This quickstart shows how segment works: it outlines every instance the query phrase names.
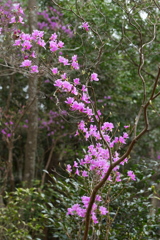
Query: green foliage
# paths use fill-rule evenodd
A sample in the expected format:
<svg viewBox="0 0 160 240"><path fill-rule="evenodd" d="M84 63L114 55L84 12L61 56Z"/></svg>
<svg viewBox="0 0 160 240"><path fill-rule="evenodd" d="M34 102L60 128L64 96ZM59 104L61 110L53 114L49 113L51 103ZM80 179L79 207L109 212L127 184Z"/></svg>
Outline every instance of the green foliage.
<svg viewBox="0 0 160 240"><path fill-rule="evenodd" d="M7 206L0 209L0 231L1 239L5 239L9 240L13 239L18 240L29 239L33 239L37 240L44 235L44 232L46 225L52 223L52 219L48 219L46 202L45 195L39 191L35 188L25 189L21 188L17 188L15 192L11 193L6 193L5 198L7 202Z"/></svg>
<svg viewBox="0 0 160 240"><path fill-rule="evenodd" d="M130 166L136 174L137 179L136 182L131 182L129 178L126 178L126 169L123 169L122 181L118 183L113 183L107 182L101 194L103 197L102 205L107 207L109 211L108 215L99 218L99 224L92 224L88 239L100 240L107 239L121 240L146 239L152 240L153 239L158 240L160 236L159 229L159 216L158 212L153 216L151 213L153 207L151 201L153 194L150 178L154 173L153 167L156 162L148 163L142 159L140 164ZM62 240L64 235L66 239L82 239L83 233L83 223L79 217L73 216L66 216L66 208L76 203L80 203L80 196L81 196L92 189L92 184L79 178L75 179L71 178L65 181L57 181L56 188L60 187L60 191L64 191L66 193L65 197L61 196L58 209L56 216L62 216L63 221L56 221L60 226L61 224L60 230L55 233ZM63 202L63 216L61 211ZM64 198L67 204L64 203ZM58 192L57 197L58 199L59 194ZM64 230L63 236L61 235ZM143 171L141 170L143 165Z"/></svg>
<svg viewBox="0 0 160 240"><path fill-rule="evenodd" d="M80 203L83 195L89 196L93 183L81 177L74 177L74 174L68 178L56 178L52 175L50 175L51 182L46 185L43 190L37 187L28 189L17 188L15 192L8 194L7 192L5 199L6 203L6 207L0 209L0 233L4 240L9 240L13 239L17 240L26 239L43 240L44 236L49 240L54 238L60 240L76 239L81 240L83 235L84 227L83 219L77 216L67 215L67 209L76 203ZM140 164L130 166L136 174L137 181L133 182L128 178L126 178L126 169L122 168L122 181L118 183L111 182L107 182L103 190L101 190L102 200L101 205L106 206L110 213L105 216L99 216L99 223L94 225L91 221L91 227L88 239L103 240L108 238L110 240L132 240L136 239L141 240L158 240L160 236L159 231L159 214L158 212L151 216L151 211L152 207L151 202L153 195L150 179L154 173L153 169L154 161L151 165L142 159ZM144 171L141 170L143 164Z"/></svg>

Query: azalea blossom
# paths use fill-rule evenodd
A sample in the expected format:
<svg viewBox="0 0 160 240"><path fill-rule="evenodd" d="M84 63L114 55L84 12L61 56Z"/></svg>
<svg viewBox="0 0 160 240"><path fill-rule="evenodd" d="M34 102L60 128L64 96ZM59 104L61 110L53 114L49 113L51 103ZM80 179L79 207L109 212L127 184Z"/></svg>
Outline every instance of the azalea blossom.
<svg viewBox="0 0 160 240"><path fill-rule="evenodd" d="M32 63L31 60L24 60L20 66L21 67L30 67Z"/></svg>
<svg viewBox="0 0 160 240"><path fill-rule="evenodd" d="M16 23L16 19L14 15L11 19L10 23Z"/></svg>
<svg viewBox="0 0 160 240"><path fill-rule="evenodd" d="M91 76L90 81L99 81L98 76L98 74L96 73L92 73Z"/></svg>
<svg viewBox="0 0 160 240"><path fill-rule="evenodd" d="M58 72L58 68L52 68L51 70L53 74L57 74Z"/></svg>
<svg viewBox="0 0 160 240"><path fill-rule="evenodd" d="M32 67L31 65L31 71L29 72L34 73L38 73L39 72L38 67L37 65L33 65Z"/></svg>
<svg viewBox="0 0 160 240"><path fill-rule="evenodd" d="M70 65L69 62L69 60L61 56L59 56L59 59L58 59L60 63L63 63L65 65Z"/></svg>
<svg viewBox="0 0 160 240"><path fill-rule="evenodd" d="M108 211L105 207L101 206L99 208L101 215L105 215L109 212Z"/></svg>
<svg viewBox="0 0 160 240"><path fill-rule="evenodd" d="M136 179L136 177L133 171L128 171L127 174L131 179L135 181Z"/></svg>
<svg viewBox="0 0 160 240"><path fill-rule="evenodd" d="M18 22L22 24L24 24L23 19L20 15L19 18Z"/></svg>
<svg viewBox="0 0 160 240"><path fill-rule="evenodd" d="M88 22L83 22L82 24L82 28L83 28L87 31L89 31L89 26Z"/></svg>

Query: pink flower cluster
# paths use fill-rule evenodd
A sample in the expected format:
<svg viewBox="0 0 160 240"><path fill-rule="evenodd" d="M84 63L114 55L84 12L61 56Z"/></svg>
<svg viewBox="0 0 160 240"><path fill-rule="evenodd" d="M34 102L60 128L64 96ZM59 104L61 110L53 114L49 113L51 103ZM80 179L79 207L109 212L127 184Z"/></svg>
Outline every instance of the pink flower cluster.
<svg viewBox="0 0 160 240"><path fill-rule="evenodd" d="M53 52L54 52L62 48L63 48L64 44L62 41L57 41L57 34L55 33L51 35L49 43L50 47L50 51Z"/></svg>
<svg viewBox="0 0 160 240"><path fill-rule="evenodd" d="M76 135L82 133L87 141L93 141L93 138L95 143L88 146L88 150L85 154L84 158L74 162L74 164L72 167L69 163L66 169L70 175L73 174L84 177L88 177L95 176L98 180L102 179L107 172L110 166L110 161L115 162L119 160L119 153L114 149L118 149L124 144L126 144L126 141L129 137L125 131L121 136L114 136L112 132L113 132L114 127L113 123L109 122L104 122L99 129L94 121L93 116L99 121L101 114L100 110L95 111L92 106L87 86L82 84L79 78L74 78L71 82L67 76L67 73L62 73L60 78L55 81L54 86L59 88L60 92L65 92L69 94L66 98L65 102L69 107L71 111L77 111L83 114L87 115L88 122L81 120L78 125L78 129ZM75 214L81 217L85 217L86 211L90 198L84 195L81 199L82 199L83 206L80 206L80 204L75 204L70 208L68 208L68 214L73 215ZM101 206L98 208L95 202L91 213L91 217L94 223L98 222L96 214L96 210L101 214L105 214L108 212L105 207ZM113 170L114 174L108 178L108 181L112 181L121 182L121 175L119 171L120 166L116 166ZM59 62L63 63L63 65L70 65L69 60L59 55ZM98 74L93 72L90 76L90 81L99 81ZM105 140L113 153L112 160L110 154L109 150L103 143ZM77 57L75 54L72 58L72 62L77 62ZM57 74L58 70L56 69L51 69L53 74ZM129 160L127 158L121 163L122 165ZM134 181L133 174L129 176L131 176ZM87 202L87 204L84 203Z"/></svg>
<svg viewBox="0 0 160 240"><path fill-rule="evenodd" d="M13 121L8 121L10 122L5 122L4 124L5 126L6 127L2 129L1 132L5 137L10 138L12 135L12 131L14 127L14 125Z"/></svg>
<svg viewBox="0 0 160 240"><path fill-rule="evenodd" d="M66 117L67 113L66 111L61 111L61 113L55 112L51 110L50 110L43 119L39 118L39 128L42 129L46 129L47 133L47 137L48 136L52 137L52 135L55 140L56 137L55 136L60 130L64 128L64 121L62 118L60 121L60 116Z"/></svg>
<svg viewBox="0 0 160 240"><path fill-rule="evenodd" d="M71 174L80 175L84 177L95 177L97 181L102 179L109 169L111 162L117 162L119 159L119 150L129 137L125 131L121 136L114 136L113 131L114 127L113 123L108 122L104 122L99 125L101 118L101 114L100 110L97 110L90 98L88 90L88 85L95 81L99 81L98 74L94 72L89 76L90 82L85 85L81 83L80 77L72 80L68 77L66 72L61 73L59 69L54 67L50 69L54 76L58 74L59 78L55 80L54 85L58 90L58 92L65 93L66 97L65 102L69 107L70 110L76 112L81 113L88 121L81 120L78 124L78 128L76 135L82 134L87 142L88 140L90 143L84 157L78 161L75 161L73 166L67 164L67 171ZM18 39L15 40L14 46L21 47L22 53L26 54L20 66L23 67L29 68L31 73L38 73L38 66L32 63L34 57L36 59L36 53L32 49L33 44L36 44L45 49L46 43L43 38L44 34L44 31L35 30L30 34L20 33ZM91 197L83 196L81 198L83 205L75 204L70 208L68 208L68 214L72 215L76 214L81 217L85 217L86 211ZM101 202L101 197L97 194L96 201L93 205L91 213L91 217L94 223L98 223L97 213L104 215L108 213L107 209L103 206L98 206L97 202ZM72 55L71 61L63 56L58 56L58 60L57 62L64 66L68 66L75 70L79 70L80 67L77 59L77 55ZM61 41L57 41L57 34L53 33L49 40L49 48L51 53L61 49L65 44ZM118 165L113 170L113 174L108 179L108 181L121 181L120 166ZM85 21L81 26L87 31L89 31L89 24ZM135 180L135 176L132 171L128 171L128 176L133 180ZM48 122L43 121L42 125L48 127ZM127 163L127 158L121 163L122 164Z"/></svg>
<svg viewBox="0 0 160 240"><path fill-rule="evenodd" d="M43 10L45 11L39 12L38 11L38 15L42 16L43 20L42 22L38 22L38 26L40 30L45 29L53 31L58 31L58 32L62 31L64 33L68 35L68 37L73 37L73 33L71 29L70 30L70 25L64 25L62 18L63 14L56 9L52 7L48 7L50 8Z"/></svg>
<svg viewBox="0 0 160 240"><path fill-rule="evenodd" d="M130 178L135 181L136 179L136 177L133 171L128 171L127 173Z"/></svg>
<svg viewBox="0 0 160 240"><path fill-rule="evenodd" d="M90 98L88 94L87 88L83 84L81 89L79 89L81 84L80 85L80 80L79 78L73 79L73 83L70 83L66 78L66 74L62 74L64 75L61 75L61 79L58 79L56 80L54 85L62 90L62 92L67 92L74 95L74 96L78 96L79 92L81 96L78 102L74 97L67 97L65 103L69 105L71 110L74 111L78 111L88 115L89 119L94 115L92 108L89 106L88 105L90 102ZM79 88L76 87L79 86Z"/></svg>
<svg viewBox="0 0 160 240"><path fill-rule="evenodd" d="M24 24L22 15L24 14L23 10L20 5L19 3L14 3L16 4L13 4L12 12L16 14L15 15L11 17L10 22L11 24L15 23L19 23ZM18 17L16 16L19 15Z"/></svg>
<svg viewBox="0 0 160 240"><path fill-rule="evenodd" d="M38 73L39 72L38 67L37 65L32 65L31 67L32 61L30 60L24 60L20 66L21 67L30 67L30 72L33 73Z"/></svg>
<svg viewBox="0 0 160 240"><path fill-rule="evenodd" d="M24 55L24 59L26 59L21 63L20 67L30 67L30 72L33 73L37 73L39 72L38 67L37 65L32 65L32 60L29 60L37 57L35 51L30 52L30 55L28 52L32 50L33 43L35 43L40 46L44 48L45 48L46 43L45 42L43 39L44 33L44 31L35 30L31 33L33 34L27 34L23 32L21 33L19 33L18 39L16 39L13 45L13 46L17 46L21 47L21 50ZM29 58L31 59L28 59Z"/></svg>
<svg viewBox="0 0 160 240"><path fill-rule="evenodd" d="M82 196L81 199L83 205L81 207L80 204L75 204L70 208L67 209L67 215L75 215L75 214L79 216L79 217L83 217L84 219L88 206L88 205L90 201L90 197L84 196ZM98 219L96 214L105 215L109 212L108 211L106 208L107 207L99 206L95 203L94 202L91 213L91 218L92 220L95 224L98 223ZM101 200L101 196L99 195L97 195L95 201L96 202L100 202Z"/></svg>

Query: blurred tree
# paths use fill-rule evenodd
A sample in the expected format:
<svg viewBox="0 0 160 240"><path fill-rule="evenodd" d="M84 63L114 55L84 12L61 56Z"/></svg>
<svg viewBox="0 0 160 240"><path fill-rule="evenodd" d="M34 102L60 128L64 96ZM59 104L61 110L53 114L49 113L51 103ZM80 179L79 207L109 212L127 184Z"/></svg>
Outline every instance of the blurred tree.
<svg viewBox="0 0 160 240"><path fill-rule="evenodd" d="M25 154L25 163L24 178L24 182L25 180L27 186L31 187L33 181L35 176L36 157L37 151L37 146L38 126L38 100L37 95L38 77L36 76L30 76L29 78L28 91L29 96L28 100L28 104L30 105L27 115L28 115L28 123L27 136ZM38 17L37 19L38 5L37 0L29 0L28 2L29 16L29 27L30 33L37 29ZM38 48L37 46L33 46L33 50L38 57ZM37 57L35 64L37 65L38 63L38 59Z"/></svg>

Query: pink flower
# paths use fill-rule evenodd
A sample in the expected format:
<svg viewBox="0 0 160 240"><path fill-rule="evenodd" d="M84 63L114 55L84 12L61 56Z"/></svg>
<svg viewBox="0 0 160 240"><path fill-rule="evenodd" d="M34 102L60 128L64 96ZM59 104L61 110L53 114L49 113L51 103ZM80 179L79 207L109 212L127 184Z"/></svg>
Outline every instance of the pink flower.
<svg viewBox="0 0 160 240"><path fill-rule="evenodd" d="M79 78L75 78L74 80L73 78L74 85L76 85L80 84L80 79Z"/></svg>
<svg viewBox="0 0 160 240"><path fill-rule="evenodd" d="M92 72L90 81L99 81L98 76L98 74L97 73L93 73Z"/></svg>
<svg viewBox="0 0 160 240"><path fill-rule="evenodd" d="M82 119L81 121L78 125L78 129L83 131L85 128L85 123Z"/></svg>
<svg viewBox="0 0 160 240"><path fill-rule="evenodd" d="M84 196L81 197L83 203L86 208L87 208L90 200L90 197Z"/></svg>
<svg viewBox="0 0 160 240"><path fill-rule="evenodd" d="M16 42L12 45L15 46L20 46L21 44L21 39L18 39L14 41Z"/></svg>
<svg viewBox="0 0 160 240"><path fill-rule="evenodd" d="M72 61L77 61L77 55L73 55L75 56L72 56Z"/></svg>
<svg viewBox="0 0 160 240"><path fill-rule="evenodd" d="M44 35L44 31L34 30L33 29L32 35L32 39L35 40L39 38L42 38Z"/></svg>
<svg viewBox="0 0 160 240"><path fill-rule="evenodd" d="M83 101L86 103L90 103L89 98L89 96L85 93L83 93L81 99Z"/></svg>
<svg viewBox="0 0 160 240"><path fill-rule="evenodd" d="M20 7L19 6L18 12L22 14L24 14L23 9Z"/></svg>
<svg viewBox="0 0 160 240"><path fill-rule="evenodd" d="M73 95L78 95L78 92L76 88L74 87L73 86L71 93L75 94Z"/></svg>
<svg viewBox="0 0 160 240"><path fill-rule="evenodd" d="M58 47L61 48L63 48L64 44L64 42L60 41L58 43Z"/></svg>
<svg viewBox="0 0 160 240"><path fill-rule="evenodd" d="M73 207L68 209L68 213L66 214L71 214L72 215L76 214L81 217L85 217L86 210L82 208L81 208L79 204L75 204L72 206Z"/></svg>
<svg viewBox="0 0 160 240"><path fill-rule="evenodd" d="M84 111L84 114L85 112L88 116L92 116L93 115L92 108L91 110L88 106Z"/></svg>
<svg viewBox="0 0 160 240"><path fill-rule="evenodd" d="M53 74L57 74L58 72L58 68L52 68L51 70Z"/></svg>
<svg viewBox="0 0 160 240"><path fill-rule="evenodd" d="M108 211L105 207L101 206L99 208L101 215L107 215L105 214L109 212Z"/></svg>
<svg viewBox="0 0 160 240"><path fill-rule="evenodd" d="M33 65L32 67L31 65L31 71L29 72L34 73L38 73L39 72L38 67L37 65Z"/></svg>
<svg viewBox="0 0 160 240"><path fill-rule="evenodd" d="M45 42L43 39L39 39L37 42L38 46L39 44L40 46L45 48L46 43Z"/></svg>
<svg viewBox="0 0 160 240"><path fill-rule="evenodd" d="M73 85L68 82L69 81L64 81L63 84L63 89L69 92L71 91Z"/></svg>
<svg viewBox="0 0 160 240"><path fill-rule="evenodd" d="M19 18L18 22L22 24L24 24L23 19L20 15Z"/></svg>
<svg viewBox="0 0 160 240"><path fill-rule="evenodd" d="M50 51L54 52L58 50L59 49L57 43L55 41L51 41L49 42L50 46Z"/></svg>
<svg viewBox="0 0 160 240"><path fill-rule="evenodd" d="M126 143L124 138L121 136L119 138L119 142L123 144L125 144Z"/></svg>
<svg viewBox="0 0 160 240"><path fill-rule="evenodd" d="M69 62L69 60L61 56L59 56L59 59L58 59L60 63L63 63L65 65L70 65Z"/></svg>
<svg viewBox="0 0 160 240"><path fill-rule="evenodd" d="M21 35L20 36L23 41L27 40L31 40L31 35L29 34L21 33Z"/></svg>
<svg viewBox="0 0 160 240"><path fill-rule="evenodd" d="M31 57L36 58L36 54L34 50L31 55Z"/></svg>
<svg viewBox="0 0 160 240"><path fill-rule="evenodd" d="M79 175L79 171L80 170L76 169L75 174L79 176L80 174Z"/></svg>
<svg viewBox="0 0 160 240"><path fill-rule="evenodd" d="M16 20L14 15L11 19L10 23L16 23Z"/></svg>
<svg viewBox="0 0 160 240"><path fill-rule="evenodd" d="M129 138L128 134L127 133L123 133L123 138Z"/></svg>
<svg viewBox="0 0 160 240"><path fill-rule="evenodd" d="M55 33L51 35L50 39L51 41L55 41L57 38L57 34Z"/></svg>
<svg viewBox="0 0 160 240"><path fill-rule="evenodd" d="M126 158L119 164L123 165L128 162L128 159Z"/></svg>
<svg viewBox="0 0 160 240"><path fill-rule="evenodd" d="M71 64L72 67L77 70L79 69L79 64L76 62L74 60Z"/></svg>
<svg viewBox="0 0 160 240"><path fill-rule="evenodd" d="M78 167L78 163L75 161L74 160L74 165L73 166L77 168Z"/></svg>
<svg viewBox="0 0 160 240"><path fill-rule="evenodd" d="M85 85L82 85L82 90L83 92L87 92L87 89Z"/></svg>
<svg viewBox="0 0 160 240"><path fill-rule="evenodd" d="M24 60L20 66L21 67L27 67L31 66L32 63L31 60Z"/></svg>
<svg viewBox="0 0 160 240"><path fill-rule="evenodd" d="M74 215L72 208L68 208L67 211L67 215Z"/></svg>
<svg viewBox="0 0 160 240"><path fill-rule="evenodd" d="M112 123L106 122L105 122L101 128L103 130L108 130L113 131L111 130L115 127L114 126Z"/></svg>
<svg viewBox="0 0 160 240"><path fill-rule="evenodd" d="M6 135L7 134L5 130L3 128L1 131L2 134Z"/></svg>
<svg viewBox="0 0 160 240"><path fill-rule="evenodd" d="M88 177L88 175L87 171L82 171L82 176L84 177Z"/></svg>
<svg viewBox="0 0 160 240"><path fill-rule="evenodd" d="M82 28L83 28L87 31L89 31L89 26L88 22L83 22L82 24Z"/></svg>
<svg viewBox="0 0 160 240"><path fill-rule="evenodd" d="M72 61L71 65L74 69L78 70L79 69L79 65L77 61L77 55L73 55L75 56L72 56Z"/></svg>
<svg viewBox="0 0 160 240"><path fill-rule="evenodd" d="M98 220L95 213L93 211L92 216L93 217L91 217L93 221L95 224L98 223Z"/></svg>
<svg viewBox="0 0 160 240"><path fill-rule="evenodd" d="M20 3L14 3L13 5L13 9L16 10L18 10L20 6Z"/></svg>
<svg viewBox="0 0 160 240"><path fill-rule="evenodd" d="M98 201L102 201L101 198L101 196L100 195L96 195L96 196L95 200Z"/></svg>
<svg viewBox="0 0 160 240"><path fill-rule="evenodd" d="M31 42L29 40L25 40L22 44L22 45L26 50L30 50L30 49L32 46Z"/></svg>
<svg viewBox="0 0 160 240"><path fill-rule="evenodd" d="M65 102L66 103L70 105L71 104L74 102L74 98L70 97L69 96Z"/></svg>
<svg viewBox="0 0 160 240"><path fill-rule="evenodd" d="M74 101L71 107L72 110L77 110L81 112L83 112L85 107L83 103L79 103L76 101Z"/></svg>
<svg viewBox="0 0 160 240"><path fill-rule="evenodd" d="M136 179L136 177L134 173L132 172L134 171L128 171L127 174L131 179L135 181Z"/></svg>
<svg viewBox="0 0 160 240"><path fill-rule="evenodd" d="M68 164L66 169L70 174L72 171L72 169L70 164Z"/></svg>
<svg viewBox="0 0 160 240"><path fill-rule="evenodd" d="M121 182L121 174L118 172L116 172L116 182ZM117 167L118 167L118 166L117 165Z"/></svg>
<svg viewBox="0 0 160 240"><path fill-rule="evenodd" d="M63 81L61 79L57 79L55 82L54 86L60 87L61 88L63 84Z"/></svg>
<svg viewBox="0 0 160 240"><path fill-rule="evenodd" d="M64 72L61 76L62 79L65 80L67 79L67 74L65 73Z"/></svg>
<svg viewBox="0 0 160 240"><path fill-rule="evenodd" d="M18 4L16 3L12 5L14 6L13 7L14 11L18 12L22 14L24 13L22 7L21 9L19 2Z"/></svg>

